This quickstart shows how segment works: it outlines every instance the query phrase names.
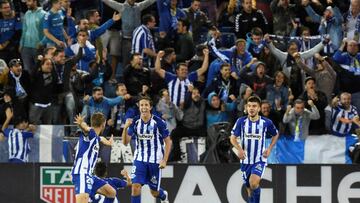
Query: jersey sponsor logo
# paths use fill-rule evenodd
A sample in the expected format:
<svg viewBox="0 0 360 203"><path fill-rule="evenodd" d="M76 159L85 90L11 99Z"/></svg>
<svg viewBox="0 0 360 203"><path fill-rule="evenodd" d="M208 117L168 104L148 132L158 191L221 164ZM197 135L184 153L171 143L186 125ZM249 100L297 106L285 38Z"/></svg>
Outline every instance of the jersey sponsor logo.
<svg viewBox="0 0 360 203"><path fill-rule="evenodd" d="M71 178L71 167L51 166L41 166L40 169L40 199L47 203L53 203L62 202L71 203L75 203L75 189L72 183Z"/></svg>
<svg viewBox="0 0 360 203"><path fill-rule="evenodd" d="M141 140L149 140L153 139L154 135L155 134L138 134L138 138Z"/></svg>
<svg viewBox="0 0 360 203"><path fill-rule="evenodd" d="M245 134L245 138L248 139L260 140L262 136L260 135L262 134Z"/></svg>

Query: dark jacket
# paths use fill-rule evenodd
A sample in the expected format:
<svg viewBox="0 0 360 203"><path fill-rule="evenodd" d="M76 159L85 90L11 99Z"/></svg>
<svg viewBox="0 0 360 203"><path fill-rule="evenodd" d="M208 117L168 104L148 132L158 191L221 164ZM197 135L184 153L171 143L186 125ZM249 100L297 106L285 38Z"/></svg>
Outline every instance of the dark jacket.
<svg viewBox="0 0 360 203"><path fill-rule="evenodd" d="M57 76L56 72L54 70L50 73L46 74L41 71L43 70L38 70L34 75L32 79L31 86L31 92L32 92L30 100L33 104L34 103L46 104L54 102L56 94Z"/></svg>
<svg viewBox="0 0 360 203"><path fill-rule="evenodd" d="M133 96L137 95L142 92L142 85L147 85L150 89L151 83L151 73L150 69L144 67L140 69L136 69L129 64L130 65L127 65L123 72L124 82L127 88L128 93Z"/></svg>

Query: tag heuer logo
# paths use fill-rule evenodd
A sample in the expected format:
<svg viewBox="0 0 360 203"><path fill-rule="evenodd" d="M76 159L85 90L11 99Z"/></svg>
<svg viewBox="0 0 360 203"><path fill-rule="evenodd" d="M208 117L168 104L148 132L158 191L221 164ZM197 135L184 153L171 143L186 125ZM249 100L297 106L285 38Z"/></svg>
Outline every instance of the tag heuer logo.
<svg viewBox="0 0 360 203"><path fill-rule="evenodd" d="M59 203L57 202L66 203L75 203L75 190L71 180L71 167L43 166L40 169L40 197L44 202L51 203Z"/></svg>

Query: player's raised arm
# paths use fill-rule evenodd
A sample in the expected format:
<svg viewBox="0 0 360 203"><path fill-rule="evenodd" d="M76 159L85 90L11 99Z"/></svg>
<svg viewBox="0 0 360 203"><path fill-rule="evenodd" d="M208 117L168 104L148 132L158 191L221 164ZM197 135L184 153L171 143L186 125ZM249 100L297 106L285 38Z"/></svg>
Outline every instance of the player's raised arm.
<svg viewBox="0 0 360 203"><path fill-rule="evenodd" d="M74 120L75 120L74 123L78 125L78 126L83 132L87 133L89 132L91 128L85 123L87 122L84 122L84 117L80 114L76 116Z"/></svg>
<svg viewBox="0 0 360 203"><path fill-rule="evenodd" d="M128 130L131 125L133 121L132 119L127 119L125 123L124 128L122 134L122 141L124 145L127 145L130 141L131 137L128 133Z"/></svg>
<svg viewBox="0 0 360 203"><path fill-rule="evenodd" d="M110 139L106 139L105 137L101 136L100 137L100 142L105 145L108 146L112 147L110 146L112 146L114 142L113 138L113 134L112 133Z"/></svg>

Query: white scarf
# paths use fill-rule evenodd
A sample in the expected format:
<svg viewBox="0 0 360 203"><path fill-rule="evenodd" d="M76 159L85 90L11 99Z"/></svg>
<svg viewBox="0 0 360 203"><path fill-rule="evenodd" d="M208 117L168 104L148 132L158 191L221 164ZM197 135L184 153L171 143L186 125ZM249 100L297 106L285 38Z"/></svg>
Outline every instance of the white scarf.
<svg viewBox="0 0 360 203"><path fill-rule="evenodd" d="M10 72L11 76L15 79L16 84L15 88L16 92L16 96L18 97L22 97L27 96L27 94L22 86L20 82L20 79L22 75L22 74L21 72L19 76L15 76L15 75L11 70Z"/></svg>

